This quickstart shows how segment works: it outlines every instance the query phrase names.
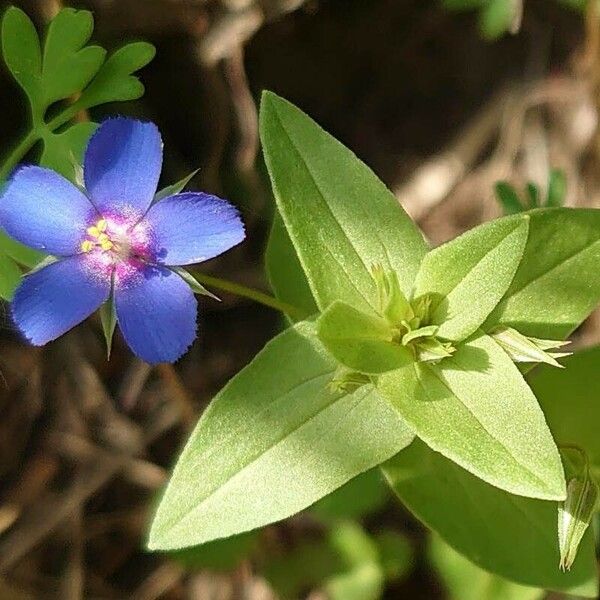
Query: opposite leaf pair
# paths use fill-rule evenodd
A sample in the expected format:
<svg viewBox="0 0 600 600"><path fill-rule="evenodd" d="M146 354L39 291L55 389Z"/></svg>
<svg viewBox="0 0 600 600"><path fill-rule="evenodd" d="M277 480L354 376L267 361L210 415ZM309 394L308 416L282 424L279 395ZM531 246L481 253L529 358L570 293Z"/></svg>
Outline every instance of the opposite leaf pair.
<svg viewBox="0 0 600 600"><path fill-rule="evenodd" d="M543 209L489 223L430 253L422 235L382 183L355 156L289 103L267 92L261 107L261 135L281 219L275 222L267 264L278 296L291 304L297 298L305 309L322 312L316 324L306 320L278 336L221 392L206 411L183 452L155 517L148 545L163 550L197 544L261 526L296 513L365 470L405 453L416 432L427 451L494 491L516 499L499 488L524 496L560 500L566 496L561 460L538 403L510 356L492 336L511 328L529 344L536 338L564 339L592 310L600 297L600 281L596 275L600 252L600 212L592 210ZM432 362L420 346L425 339L436 339L450 355ZM558 554L555 503L536 501L548 506L552 519L549 539ZM576 575L558 572L558 558L551 563L562 578L551 585L564 590Z"/></svg>

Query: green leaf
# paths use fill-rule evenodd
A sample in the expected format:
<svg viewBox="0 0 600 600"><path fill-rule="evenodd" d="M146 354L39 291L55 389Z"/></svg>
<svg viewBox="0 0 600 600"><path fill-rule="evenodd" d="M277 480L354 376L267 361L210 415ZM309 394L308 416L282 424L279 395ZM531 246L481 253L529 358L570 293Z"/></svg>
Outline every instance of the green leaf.
<svg viewBox="0 0 600 600"><path fill-rule="evenodd" d="M91 12L84 10L76 10L69 8L64 8L54 18L49 25L44 46L42 78L42 86L44 101L41 115L50 104L79 92L84 89L97 73L105 59L106 51L98 46L85 46L93 31L94 24Z"/></svg>
<svg viewBox="0 0 600 600"><path fill-rule="evenodd" d="M531 386L538 399L551 430L559 446L580 448L587 455L593 471L598 472L600 468L600 436L597 431L600 420L600 406L597 380L600 361L600 346L576 353L562 360L565 369L558 370L542 364L527 377Z"/></svg>
<svg viewBox="0 0 600 600"><path fill-rule="evenodd" d="M278 212L276 212L274 217L265 255L265 264L268 278L275 296L281 301L291 306L295 306L304 312L307 317L317 313L318 309L296 252ZM291 315L287 315L287 317L294 321Z"/></svg>
<svg viewBox="0 0 600 600"><path fill-rule="evenodd" d="M495 189L496 197L502 206L505 215L517 214L523 212L524 208L514 187L504 181L500 181L495 184Z"/></svg>
<svg viewBox="0 0 600 600"><path fill-rule="evenodd" d="M174 184L167 186L156 193L156 194L153 200L153 204L165 198L182 192L194 176L198 173L200 169L196 169L179 181Z"/></svg>
<svg viewBox="0 0 600 600"><path fill-rule="evenodd" d="M33 105L39 101L41 93L42 60L40 42L37 32L31 20L21 9L11 5L3 15L1 33L3 58L9 70L21 87L25 91Z"/></svg>
<svg viewBox="0 0 600 600"><path fill-rule="evenodd" d="M171 269L179 275L190 287L194 293L210 297L215 300L221 302L220 298L214 294L209 290L202 285L192 274L182 267L172 267Z"/></svg>
<svg viewBox="0 0 600 600"><path fill-rule="evenodd" d="M12 239L4 232L0 229L0 253L6 254L16 262L24 266L31 268L37 265L40 261L44 259L45 255L22 244Z"/></svg>
<svg viewBox="0 0 600 600"><path fill-rule="evenodd" d="M307 507L361 473L382 462L407 445L414 435L368 384L351 394L333 393L328 386L334 376L336 365L316 339L313 324L301 323L272 340L260 354L221 391L204 414L181 455L153 522L148 543L150 549L174 549L198 544L250 530L287 517Z"/></svg>
<svg viewBox="0 0 600 600"><path fill-rule="evenodd" d="M55 133L45 130L43 135L44 149L40 161L40 165L51 169L61 174L71 181L79 183L84 153L90 138L97 128L98 124L91 122L77 123L60 133Z"/></svg>
<svg viewBox="0 0 600 600"><path fill-rule="evenodd" d="M529 235L521 263L509 288L501 301L486 321L482 329L489 331L499 324L513 327L524 335L549 339L564 339L591 313L600 299L600 278L597 273L600 262L600 210L590 209L550 208L530 211Z"/></svg>
<svg viewBox="0 0 600 600"><path fill-rule="evenodd" d="M12 298L14 292L21 280L22 275L21 271L15 262L8 256L0 252L0 298L10 301Z"/></svg>
<svg viewBox="0 0 600 600"><path fill-rule="evenodd" d="M382 318L372 314L363 313L341 302L333 302L318 319L317 333L322 343L339 362L349 368L366 374L381 373L399 368L415 361L409 349L392 340L393 332L388 322Z"/></svg>
<svg viewBox="0 0 600 600"><path fill-rule="evenodd" d="M415 515L456 550L481 567L502 577L523 584L593 598L597 597L598 582L592 532L586 533L577 558L570 572L564 573L558 569L559 555L557 539L557 503L531 499L512 495L488 484L432 450L418 439L412 445L385 464L383 470L391 485L402 501Z"/></svg>
<svg viewBox="0 0 600 600"><path fill-rule="evenodd" d="M82 108L90 108L104 103L133 100L142 96L144 92L144 87L140 81L131 74L147 65L155 57L155 47L147 42L135 42L126 45L110 55L93 80L83 92L76 105Z"/></svg>
<svg viewBox="0 0 600 600"><path fill-rule="evenodd" d="M110 360L110 358L112 347L112 343L117 322L117 318L114 297L114 293L111 291L109 298L100 308L100 313L101 323L107 351L107 360Z"/></svg>
<svg viewBox="0 0 600 600"><path fill-rule="evenodd" d="M420 263L427 250L422 234L399 205L395 197L357 157L293 105L272 93L266 91L262 98L260 124L262 144L278 208L299 258L318 306L323 310L333 301L340 300L360 309L377 308L377 291L371 275L371 267L378 263L387 271L396 271L403 291L408 296Z"/></svg>
<svg viewBox="0 0 600 600"><path fill-rule="evenodd" d="M464 557L449 546L438 536L431 536L428 555L449 592L449 600L540 600L547 594L543 589L528 587L514 583L485 571Z"/></svg>
<svg viewBox="0 0 600 600"><path fill-rule="evenodd" d="M567 180L564 171L557 169L552 169L550 174L548 190L546 202L546 207L563 207L566 198L567 188Z"/></svg>
<svg viewBox="0 0 600 600"><path fill-rule="evenodd" d="M562 500L566 497L564 476L560 457L537 401L518 370L504 351L489 336L483 335L462 345L452 357L442 360L438 365L416 364L379 376L376 388L396 409L417 435L433 449L449 458L482 479L498 487L519 495L545 499Z"/></svg>
<svg viewBox="0 0 600 600"><path fill-rule="evenodd" d="M516 215L486 223L431 251L424 259L416 279L414 296L433 293L440 298L432 307L430 322L439 325L438 337L459 341L474 333L502 298L511 283L522 257L528 233L528 215Z"/></svg>

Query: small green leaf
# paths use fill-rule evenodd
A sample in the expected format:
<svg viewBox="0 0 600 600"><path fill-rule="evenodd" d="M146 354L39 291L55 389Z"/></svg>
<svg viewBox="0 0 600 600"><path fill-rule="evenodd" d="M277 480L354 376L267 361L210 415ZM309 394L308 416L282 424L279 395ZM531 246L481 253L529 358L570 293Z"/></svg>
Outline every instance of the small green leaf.
<svg viewBox="0 0 600 600"><path fill-rule="evenodd" d="M428 554L435 568L439 574L449 593L449 600L541 600L546 594L545 590L517 584L492 574L482 569L457 552L448 545L438 536L431 536Z"/></svg>
<svg viewBox="0 0 600 600"><path fill-rule="evenodd" d="M33 106L39 102L41 91L42 60L40 43L38 35L33 23L23 11L15 6L10 6L3 15L1 33L3 58L9 70L21 87L26 93Z"/></svg>
<svg viewBox="0 0 600 600"><path fill-rule="evenodd" d="M386 320L373 314L363 313L341 302L333 302L318 319L317 334L324 345L339 362L349 368L364 373L380 373L400 368L415 361L410 350L394 341L392 329Z"/></svg>
<svg viewBox="0 0 600 600"><path fill-rule="evenodd" d="M336 372L336 365L318 341L312 324L303 322L272 340L261 353L224 388L207 409L183 451L154 518L148 544L151 549L168 550L190 546L250 530L287 517L307 507L361 473L379 464L406 446L414 438L412 433L370 386L364 386L351 394L331 393L328 385Z"/></svg>
<svg viewBox="0 0 600 600"><path fill-rule="evenodd" d="M392 488L411 512L455 549L480 567L499 576L522 584L596 599L598 591L598 579L592 531L586 532L578 556L570 572L561 572L558 567L559 555L556 518L557 503L532 499L512 495L486 483L431 449L418 439L383 466L383 470Z"/></svg>
<svg viewBox="0 0 600 600"><path fill-rule="evenodd" d="M310 118L293 105L272 93L265 92L262 99L260 125L264 153L278 207L318 305L323 310L336 299L362 310L377 309L377 291L371 275L371 266L380 263L385 270L397 272L403 293L409 293L420 263L427 249L421 233L399 205L395 197L353 153L324 131Z"/></svg>
<svg viewBox="0 0 600 600"><path fill-rule="evenodd" d="M49 24L44 46L42 78L42 89L44 97L43 111L54 102L68 97L83 90L98 72L106 56L106 51L98 46L85 46L92 33L94 24L91 12L84 10L76 10L69 8L63 8Z"/></svg>
<svg viewBox="0 0 600 600"><path fill-rule="evenodd" d="M424 259L416 279L414 295L433 294L438 296L437 304L432 305L430 322L440 326L437 336L458 342L475 332L496 306L509 287L521 260L527 239L529 217L525 215L516 215L486 223L431 251Z"/></svg>
<svg viewBox="0 0 600 600"><path fill-rule="evenodd" d="M82 108L90 108L104 103L133 100L142 96L144 92L144 87L140 81L131 74L147 65L153 58L155 54L154 46L145 42L133 42L119 49L109 56L98 72L96 76L83 92L76 105Z"/></svg>
<svg viewBox="0 0 600 600"><path fill-rule="evenodd" d="M100 315L102 327L106 345L107 355L107 360L110 360L110 358L114 333L116 327L117 321L116 309L114 299L114 293L111 292L109 298L100 308Z"/></svg>
<svg viewBox="0 0 600 600"><path fill-rule="evenodd" d="M265 264L267 275L275 296L281 301L289 305L294 306L303 311L306 317L316 314L318 310L304 271L300 263L296 252L278 212L276 212L274 217L265 255ZM290 320L294 322L292 315L286 315Z"/></svg>
<svg viewBox="0 0 600 600"><path fill-rule="evenodd" d="M203 286L194 276L185 269L181 267L172 267L172 270L178 274L190 287L194 293L210 297L215 300L220 302L221 299Z"/></svg>
<svg viewBox="0 0 600 600"><path fill-rule="evenodd" d="M552 169L550 174L546 204L547 207L562 207L565 202L567 190L567 180L564 171L557 169Z"/></svg>
<svg viewBox="0 0 600 600"><path fill-rule="evenodd" d="M194 176L198 173L200 169L196 169L188 175L176 183L166 187L157 192L153 200L153 204L165 198L182 192Z"/></svg>
<svg viewBox="0 0 600 600"><path fill-rule="evenodd" d="M459 347L453 356L442 360L438 365L414 364L399 370L379 375L376 388L398 411L419 437L431 447L487 482L515 494L543 499L562 500L566 494L562 465L559 454L536 399L520 373L508 356L489 336L482 335Z"/></svg>
<svg viewBox="0 0 600 600"><path fill-rule="evenodd" d="M14 292L21 280L22 275L21 271L15 262L8 256L0 252L0 298L10 301L12 298Z"/></svg>
<svg viewBox="0 0 600 600"><path fill-rule="evenodd" d="M497 199L502 206L505 215L517 214L524 211L524 208L516 191L513 186L504 181L500 181L495 184L495 191Z"/></svg>
<svg viewBox="0 0 600 600"><path fill-rule="evenodd" d="M529 235L522 259L516 274L505 295L490 315L483 327L486 332L500 324L513 327L524 335L541 338L564 339L591 313L600 300L600 279L597 274L600 261L600 210L590 209L550 208L530 211Z"/></svg>
<svg viewBox="0 0 600 600"><path fill-rule="evenodd" d="M77 123L60 133L53 133L46 129L43 135L44 150L40 159L40 165L51 169L61 174L74 183L79 183L81 167L85 150L91 136L98 127L97 123L89 122Z"/></svg>

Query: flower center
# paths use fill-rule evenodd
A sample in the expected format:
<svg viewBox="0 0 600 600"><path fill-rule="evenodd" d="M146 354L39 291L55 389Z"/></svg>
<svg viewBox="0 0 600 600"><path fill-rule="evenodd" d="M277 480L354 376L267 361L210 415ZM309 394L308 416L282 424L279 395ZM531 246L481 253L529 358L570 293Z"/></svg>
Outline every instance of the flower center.
<svg viewBox="0 0 600 600"><path fill-rule="evenodd" d="M135 240L131 240L127 227L117 224L102 217L93 225L86 229L86 239L83 240L80 247L82 252L87 253L94 251L99 251L108 255L112 258L119 259L124 261L135 255L145 255L144 251L143 244L134 244Z"/></svg>

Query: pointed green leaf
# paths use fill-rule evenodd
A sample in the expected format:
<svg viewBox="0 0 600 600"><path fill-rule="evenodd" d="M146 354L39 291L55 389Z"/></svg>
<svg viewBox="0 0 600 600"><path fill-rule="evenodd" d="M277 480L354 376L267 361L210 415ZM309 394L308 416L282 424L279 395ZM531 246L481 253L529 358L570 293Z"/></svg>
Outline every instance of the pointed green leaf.
<svg viewBox="0 0 600 600"><path fill-rule="evenodd" d="M63 8L50 23L45 41L43 59L42 84L44 99L43 110L56 101L66 98L83 90L96 74L104 61L107 52L99 46L85 46L91 36L94 24L91 12L84 10L77 10L69 8Z"/></svg>
<svg viewBox="0 0 600 600"><path fill-rule="evenodd" d="M488 484L432 450L418 439L412 445L384 465L384 472L394 490L409 510L459 552L482 568L517 583L593 598L597 598L598 580L593 537L590 532L586 533L577 558L570 572L561 572L558 567L559 555L556 524L557 503L514 496Z"/></svg>
<svg viewBox="0 0 600 600"><path fill-rule="evenodd" d="M260 354L221 391L204 414L181 455L153 522L148 544L151 549L174 549L194 545L250 530L287 517L303 509L336 489L358 474L382 462L407 445L414 435L368 384L351 394L333 393L328 386L337 367L315 337L314 325L304 322L285 332L270 342Z"/></svg>
<svg viewBox="0 0 600 600"><path fill-rule="evenodd" d="M33 106L39 101L41 90L42 58L39 38L33 23L23 11L15 6L10 6L3 16L1 33L3 58L10 72L26 93Z"/></svg>
<svg viewBox="0 0 600 600"><path fill-rule="evenodd" d="M435 568L441 577L449 593L449 600L541 600L546 594L545 590L526 586L522 586L492 574L480 568L445 543L438 535L430 537L429 550L428 554Z"/></svg>
<svg viewBox="0 0 600 600"><path fill-rule="evenodd" d="M424 258L415 283L415 297L431 292L439 297L436 304L432 305L431 322L440 326L437 336L451 340L460 341L475 332L502 298L511 283L522 257L527 238L529 217L525 215L515 215L484 224L433 250Z"/></svg>
<svg viewBox="0 0 600 600"><path fill-rule="evenodd" d="M153 200L153 203L157 202L165 198L182 192L194 176L198 173L200 169L196 169L179 181L174 184L167 186L156 193L156 194Z"/></svg>
<svg viewBox="0 0 600 600"><path fill-rule="evenodd" d="M281 301L291 306L297 307L308 317L319 312L305 274L300 263L296 252L278 212L276 212L274 217L265 255L265 265L268 278L275 296ZM294 322L293 315L287 315Z"/></svg>
<svg viewBox="0 0 600 600"><path fill-rule="evenodd" d="M562 500L566 494L563 470L559 454L536 399L520 373L508 356L489 336L483 335L459 347L454 355L441 361L438 365L414 364L397 371L383 374L378 378L377 389L398 411L419 437L431 447L487 482L513 493L536 498Z"/></svg>
<svg viewBox="0 0 600 600"><path fill-rule="evenodd" d="M194 293L210 297L215 300L221 302L220 298L214 294L206 288L190 273L185 269L181 267L172 267L172 270L178 274L190 287Z"/></svg>
<svg viewBox="0 0 600 600"><path fill-rule="evenodd" d="M101 323L107 351L107 360L110 360L113 337L117 322L116 310L113 293L111 292L108 300L100 307L100 313Z"/></svg>
<svg viewBox="0 0 600 600"><path fill-rule="evenodd" d="M319 338L324 345L338 361L348 368L364 373L380 373L400 368L415 361L409 349L392 340L393 331L387 321L373 314L367 314L359 311L341 302L333 302L318 319L317 331Z"/></svg>
<svg viewBox="0 0 600 600"><path fill-rule="evenodd" d="M337 299L361 309L377 308L377 291L371 275L371 267L379 263L386 270L396 271L404 294L409 293L420 263L427 249L421 233L400 206L393 195L353 153L324 131L310 118L293 105L272 93L264 92L261 105L261 137L266 160L279 210L319 307L323 309Z"/></svg>
<svg viewBox="0 0 600 600"><path fill-rule="evenodd" d="M155 54L155 47L147 42L135 42L126 45L110 55L93 80L83 92L77 103L81 108L90 108L104 103L133 100L142 96L144 92L144 87L140 81L131 74L147 65L153 58Z"/></svg>
<svg viewBox="0 0 600 600"><path fill-rule="evenodd" d="M22 274L17 264L8 256L0 251L0 298L10 301L15 290L21 280Z"/></svg>
<svg viewBox="0 0 600 600"><path fill-rule="evenodd" d="M592 209L551 208L530 211L529 235L521 263L509 288L503 298L485 322L483 329L489 331L499 324L512 326L524 335L550 339L564 339L591 313L600 300L600 278L597 273L600 262L600 210Z"/></svg>

